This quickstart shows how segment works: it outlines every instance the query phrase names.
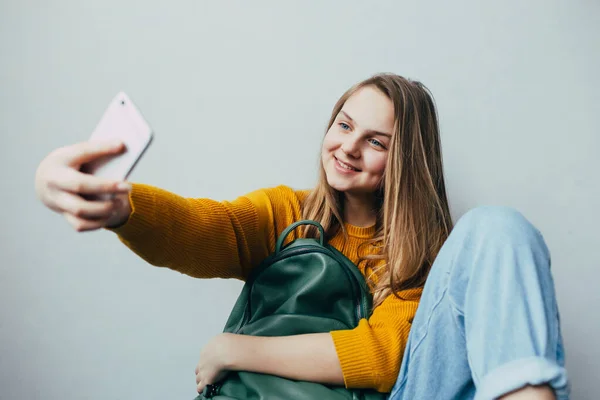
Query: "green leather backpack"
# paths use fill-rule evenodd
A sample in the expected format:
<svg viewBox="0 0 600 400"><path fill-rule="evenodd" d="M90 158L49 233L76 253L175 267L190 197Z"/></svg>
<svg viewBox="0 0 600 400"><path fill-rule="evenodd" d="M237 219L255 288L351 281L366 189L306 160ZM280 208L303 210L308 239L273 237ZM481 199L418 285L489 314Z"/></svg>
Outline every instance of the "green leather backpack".
<svg viewBox="0 0 600 400"><path fill-rule="evenodd" d="M325 332L336 330L351 329L357 326L360 319L369 317L372 305L372 299L363 276L352 262L336 249L325 243L323 226L314 221L305 220L294 223L285 229L277 240L275 251L251 272L224 328L224 332L258 336L281 336ZM209 386L195 399L234 400L306 400L310 399L329 400L368 400L385 399L387 395L371 390L356 390L310 382L296 381L270 375L247 372L230 372L224 381ZM283 243L290 232L302 225L315 225L319 231L319 239L300 238L284 247Z"/></svg>

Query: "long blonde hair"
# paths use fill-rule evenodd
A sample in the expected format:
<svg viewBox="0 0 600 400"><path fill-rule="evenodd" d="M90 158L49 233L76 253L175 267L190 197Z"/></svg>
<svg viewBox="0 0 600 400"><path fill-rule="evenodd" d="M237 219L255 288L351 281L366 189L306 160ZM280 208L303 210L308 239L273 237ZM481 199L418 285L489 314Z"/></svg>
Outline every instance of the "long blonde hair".
<svg viewBox="0 0 600 400"><path fill-rule="evenodd" d="M445 187L438 119L433 98L430 92L422 83L410 80L394 74L378 74L355 85L343 94L334 107L327 128L329 130L346 101L353 93L366 86L374 86L392 101L395 115L394 134L391 141L387 163L379 191L375 194L379 202L375 237L365 245L375 246L376 251L360 258L362 262L380 265L375 272L378 279L367 278L374 296L374 308L393 292L397 297L400 291L423 286L433 262L452 229L452 222ZM327 236L332 237L341 230L345 231L343 221L343 198L341 193L329 186L324 169L321 162L319 182L303 204L303 218L319 221L324 228ZM315 227L308 227L305 234L310 237L316 234Z"/></svg>

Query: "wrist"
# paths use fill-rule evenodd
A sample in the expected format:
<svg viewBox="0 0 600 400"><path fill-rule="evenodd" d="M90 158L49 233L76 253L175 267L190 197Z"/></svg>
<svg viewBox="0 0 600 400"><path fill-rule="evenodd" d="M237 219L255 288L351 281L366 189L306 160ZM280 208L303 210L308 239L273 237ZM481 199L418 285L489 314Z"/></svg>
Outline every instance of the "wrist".
<svg viewBox="0 0 600 400"><path fill-rule="evenodd" d="M132 210L128 193L124 194L117 194L113 200L115 207L113 214L107 221L106 226L109 229L115 229L125 224L128 220L131 214Z"/></svg>
<svg viewBox="0 0 600 400"><path fill-rule="evenodd" d="M220 338L221 358L224 370L236 371L241 369L241 356L244 349L243 343L244 337L243 335L228 333L223 333Z"/></svg>

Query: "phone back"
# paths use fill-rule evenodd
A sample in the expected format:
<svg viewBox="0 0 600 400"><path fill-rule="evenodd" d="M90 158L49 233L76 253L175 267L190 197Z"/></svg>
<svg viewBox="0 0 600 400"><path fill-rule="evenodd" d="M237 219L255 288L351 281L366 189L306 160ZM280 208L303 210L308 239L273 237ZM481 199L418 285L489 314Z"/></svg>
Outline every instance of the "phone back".
<svg viewBox="0 0 600 400"><path fill-rule="evenodd" d="M125 145L125 151L119 154L100 158L84 165L82 170L93 175L110 179L125 180L150 143L153 135L150 127L134 104L124 92L120 92L111 102L91 136L89 141L100 140L120 139Z"/></svg>

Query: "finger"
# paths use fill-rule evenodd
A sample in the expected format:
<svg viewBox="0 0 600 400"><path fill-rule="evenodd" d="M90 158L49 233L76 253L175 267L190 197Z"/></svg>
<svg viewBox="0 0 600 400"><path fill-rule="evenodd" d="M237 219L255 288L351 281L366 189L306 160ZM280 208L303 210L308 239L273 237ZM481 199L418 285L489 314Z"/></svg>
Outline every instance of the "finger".
<svg viewBox="0 0 600 400"><path fill-rule="evenodd" d="M75 194L64 192L60 192L56 197L55 201L63 211L75 217L85 219L90 219L94 220L99 219L107 219L111 217L116 208L115 202L111 200L99 200L89 201Z"/></svg>
<svg viewBox="0 0 600 400"><path fill-rule="evenodd" d="M107 155L117 154L123 151L125 147L123 142L117 139L113 140L91 140L64 147L58 150L60 155L68 165L78 167L83 164Z"/></svg>
<svg viewBox="0 0 600 400"><path fill-rule="evenodd" d="M78 232L83 232L87 231L96 230L104 227L106 223L106 220L88 220L76 217L72 215L67 213L63 213L63 214L71 226Z"/></svg>
<svg viewBox="0 0 600 400"><path fill-rule="evenodd" d="M64 178L59 181L54 182L54 186L60 189L80 194L93 194L91 195L110 193L128 193L131 189L131 184L123 181L116 181L98 177L71 169L69 169Z"/></svg>
<svg viewBox="0 0 600 400"><path fill-rule="evenodd" d="M201 378L200 374L197 373L196 376L196 383L199 384L201 380Z"/></svg>

